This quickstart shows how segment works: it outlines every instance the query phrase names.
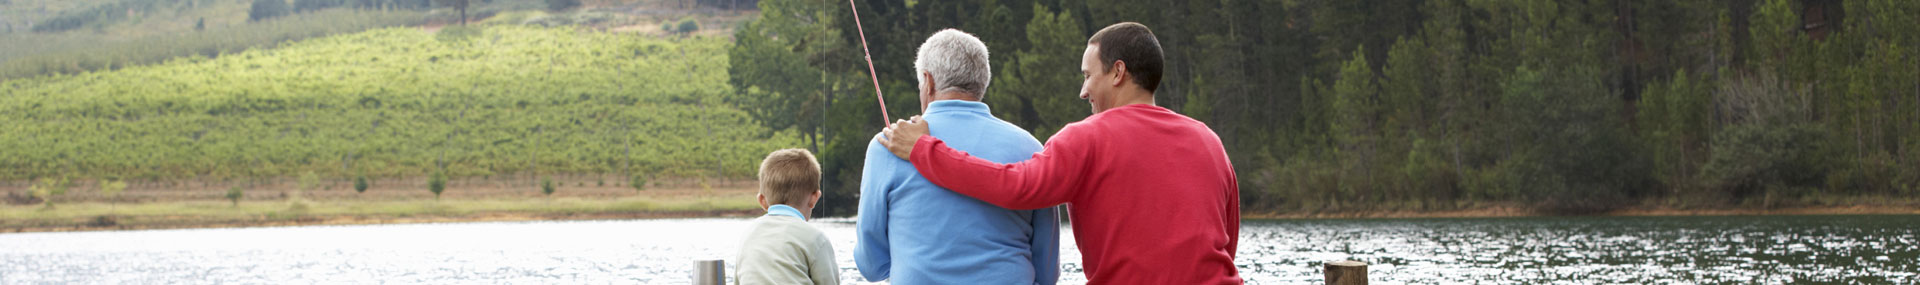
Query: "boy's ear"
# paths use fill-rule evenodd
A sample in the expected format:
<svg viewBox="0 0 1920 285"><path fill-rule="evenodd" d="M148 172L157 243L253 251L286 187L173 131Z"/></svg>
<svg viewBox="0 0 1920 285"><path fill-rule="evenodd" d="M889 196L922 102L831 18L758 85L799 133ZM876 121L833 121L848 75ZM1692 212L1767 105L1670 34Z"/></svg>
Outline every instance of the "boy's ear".
<svg viewBox="0 0 1920 285"><path fill-rule="evenodd" d="M822 197L822 191L818 190L816 190L810 195L809 200L813 201L817 203L818 199Z"/></svg>
<svg viewBox="0 0 1920 285"><path fill-rule="evenodd" d="M764 194L756 194L756 198L760 207L763 211L767 210L770 206L768 203Z"/></svg>

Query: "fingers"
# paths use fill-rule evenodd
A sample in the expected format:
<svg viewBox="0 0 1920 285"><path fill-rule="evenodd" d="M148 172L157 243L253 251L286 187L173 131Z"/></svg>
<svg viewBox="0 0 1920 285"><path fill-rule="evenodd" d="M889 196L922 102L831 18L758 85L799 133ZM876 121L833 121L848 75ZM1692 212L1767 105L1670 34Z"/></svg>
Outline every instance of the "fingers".
<svg viewBox="0 0 1920 285"><path fill-rule="evenodd" d="M883 129L883 133L890 133L894 130L900 127L907 122L905 119L901 119L887 125ZM887 136L890 137L892 136Z"/></svg>
<svg viewBox="0 0 1920 285"><path fill-rule="evenodd" d="M925 134L927 126L925 120L920 116L913 116L908 118L898 119L894 122L889 124L878 134L877 138L883 146L891 149L898 147L909 147L913 142L894 141L897 139L909 139L900 137L903 132L916 137Z"/></svg>
<svg viewBox="0 0 1920 285"><path fill-rule="evenodd" d="M911 150L919 137L926 135L928 131L926 123L920 116L913 116L908 118L896 120L885 127L877 137L882 147L886 148L894 155L902 159L910 159Z"/></svg>

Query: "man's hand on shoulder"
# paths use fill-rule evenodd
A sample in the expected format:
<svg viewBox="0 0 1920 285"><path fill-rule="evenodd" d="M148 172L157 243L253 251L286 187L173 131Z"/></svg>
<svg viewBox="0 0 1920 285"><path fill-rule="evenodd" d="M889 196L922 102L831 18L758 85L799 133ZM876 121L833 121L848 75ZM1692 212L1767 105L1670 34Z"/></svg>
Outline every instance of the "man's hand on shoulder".
<svg viewBox="0 0 1920 285"><path fill-rule="evenodd" d="M918 116L908 119L900 120L887 127L878 138L880 143L896 156L909 161L915 143L923 136L929 135L929 124Z"/></svg>

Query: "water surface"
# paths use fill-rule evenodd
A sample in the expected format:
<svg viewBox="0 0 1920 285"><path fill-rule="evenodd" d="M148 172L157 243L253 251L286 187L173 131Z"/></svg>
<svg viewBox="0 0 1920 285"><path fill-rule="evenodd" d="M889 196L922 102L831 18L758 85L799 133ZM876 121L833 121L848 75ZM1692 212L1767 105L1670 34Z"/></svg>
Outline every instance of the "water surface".
<svg viewBox="0 0 1920 285"><path fill-rule="evenodd" d="M1920 281L1920 229L1920 216L1796 216L1788 217L1571 217L1472 219L1302 220L1245 221L1237 261L1241 273L1253 284L1321 283L1321 262L1352 258L1371 263L1369 275L1376 284L1479 282L1502 283L1752 283L1816 282L1913 284ZM0 284L77 283L516 283L628 283L667 284L686 283L694 259L732 259L748 219L710 219L479 223L0 234ZM852 219L818 219L814 222L834 243L843 278L858 281L851 254L854 244ZM1079 254L1066 230L1063 245L1063 283L1084 283Z"/></svg>

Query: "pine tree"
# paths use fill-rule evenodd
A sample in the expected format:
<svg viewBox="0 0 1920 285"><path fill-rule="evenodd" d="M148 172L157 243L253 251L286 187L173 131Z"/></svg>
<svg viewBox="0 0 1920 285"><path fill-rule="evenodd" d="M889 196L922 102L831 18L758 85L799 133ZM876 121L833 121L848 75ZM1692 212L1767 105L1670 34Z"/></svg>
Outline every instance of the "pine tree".
<svg viewBox="0 0 1920 285"><path fill-rule="evenodd" d="M1342 163L1343 177L1340 188L1342 192L1363 200L1371 201L1375 187L1374 163L1377 139L1377 125L1380 109L1376 100L1379 90L1374 73L1366 58L1365 49L1361 47L1353 50L1352 59L1341 65L1338 79L1332 87L1330 129Z"/></svg>

